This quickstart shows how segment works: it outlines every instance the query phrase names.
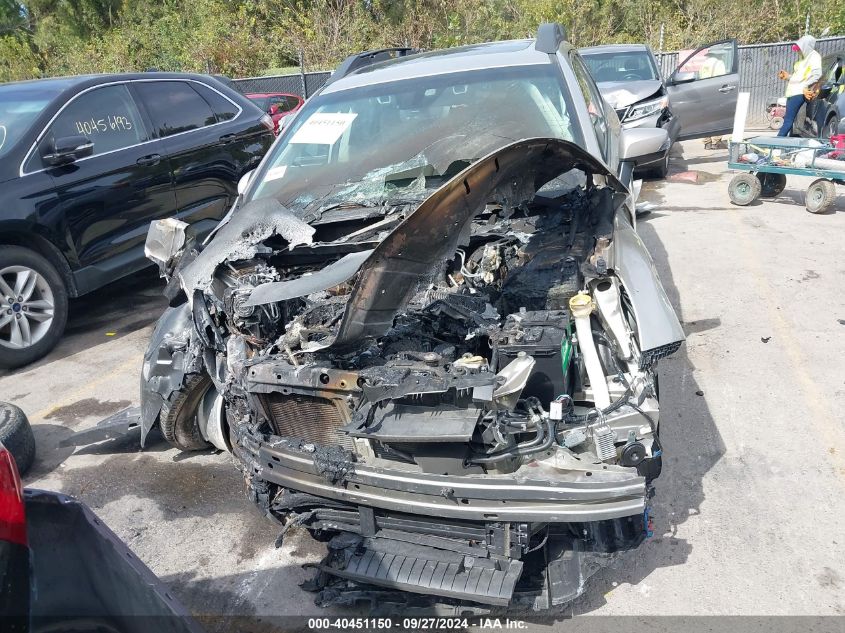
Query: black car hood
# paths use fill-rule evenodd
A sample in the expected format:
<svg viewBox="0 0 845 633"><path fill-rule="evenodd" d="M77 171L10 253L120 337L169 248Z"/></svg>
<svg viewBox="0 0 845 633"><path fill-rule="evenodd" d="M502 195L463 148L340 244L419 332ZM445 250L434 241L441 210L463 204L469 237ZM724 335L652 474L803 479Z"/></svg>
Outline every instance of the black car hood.
<svg viewBox="0 0 845 633"><path fill-rule="evenodd" d="M638 102L653 96L656 97L662 94L663 85L661 80L636 80L634 81L600 82L597 84L602 95L609 104L615 109L625 108Z"/></svg>

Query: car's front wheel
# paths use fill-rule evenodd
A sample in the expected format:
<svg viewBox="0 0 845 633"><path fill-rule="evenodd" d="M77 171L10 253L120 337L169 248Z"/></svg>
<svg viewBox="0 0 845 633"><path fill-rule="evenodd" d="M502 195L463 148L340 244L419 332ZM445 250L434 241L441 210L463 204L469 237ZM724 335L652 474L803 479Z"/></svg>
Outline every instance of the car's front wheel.
<svg viewBox="0 0 845 633"><path fill-rule="evenodd" d="M666 153L661 161L658 166L653 169L652 172L653 177L660 179L665 179L669 173L670 159L670 155L671 147Z"/></svg>
<svg viewBox="0 0 845 633"><path fill-rule="evenodd" d="M173 446L184 452L203 450L212 446L203 436L199 414L205 397L213 387L213 382L206 374L191 374L186 377L182 388L173 394L162 410L160 417L160 426L165 439Z"/></svg>
<svg viewBox="0 0 845 633"><path fill-rule="evenodd" d="M836 115L832 115L826 124L824 133L822 135L824 139L828 139L839 134L838 130L839 126L839 119Z"/></svg>
<svg viewBox="0 0 845 633"><path fill-rule="evenodd" d="M24 247L4 245L0 247L0 367L7 368L19 367L34 361L48 353L58 342L65 328L68 310L68 299L66 287L58 271L41 255Z"/></svg>

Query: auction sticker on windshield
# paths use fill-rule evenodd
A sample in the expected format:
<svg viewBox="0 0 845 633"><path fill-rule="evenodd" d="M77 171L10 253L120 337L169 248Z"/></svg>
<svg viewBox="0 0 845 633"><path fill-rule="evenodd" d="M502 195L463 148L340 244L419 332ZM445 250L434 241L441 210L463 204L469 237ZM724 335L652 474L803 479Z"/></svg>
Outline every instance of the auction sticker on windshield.
<svg viewBox="0 0 845 633"><path fill-rule="evenodd" d="M333 145L348 128L356 117L358 113L316 113L306 120L289 141L291 143Z"/></svg>
<svg viewBox="0 0 845 633"><path fill-rule="evenodd" d="M264 179L265 181L269 181L276 180L281 178L285 175L287 167L286 165L280 165L272 168L268 170Z"/></svg>

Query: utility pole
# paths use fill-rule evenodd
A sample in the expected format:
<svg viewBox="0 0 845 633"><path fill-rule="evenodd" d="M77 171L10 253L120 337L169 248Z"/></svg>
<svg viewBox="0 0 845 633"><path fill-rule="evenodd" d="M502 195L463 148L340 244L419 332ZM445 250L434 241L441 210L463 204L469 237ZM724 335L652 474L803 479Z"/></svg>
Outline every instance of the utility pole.
<svg viewBox="0 0 845 633"><path fill-rule="evenodd" d="M307 99L309 95L307 93L307 86L304 63L304 57L303 50L299 49L298 53L300 70L300 77L301 81L302 93L303 98Z"/></svg>
<svg viewBox="0 0 845 633"><path fill-rule="evenodd" d="M663 73L663 60L664 56L663 52L664 40L664 35L665 23L661 23L660 28L659 34L658 51L658 57L660 68L661 76Z"/></svg>

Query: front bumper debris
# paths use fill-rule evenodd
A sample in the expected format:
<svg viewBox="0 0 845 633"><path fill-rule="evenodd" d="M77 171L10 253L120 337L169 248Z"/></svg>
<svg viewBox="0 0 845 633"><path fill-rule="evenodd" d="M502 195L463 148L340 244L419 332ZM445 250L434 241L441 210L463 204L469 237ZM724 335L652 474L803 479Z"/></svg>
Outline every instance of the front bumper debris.
<svg viewBox="0 0 845 633"><path fill-rule="evenodd" d="M261 445L258 455L262 479L286 488L347 503L362 504L391 511L473 521L530 521L563 522L597 521L641 514L645 508L646 481L644 477L623 472L584 471L567 474L556 472L553 481L539 479L541 468L523 468L511 475L481 475L445 476L352 464L342 482L330 483L315 462L314 445L280 441L273 445Z"/></svg>

